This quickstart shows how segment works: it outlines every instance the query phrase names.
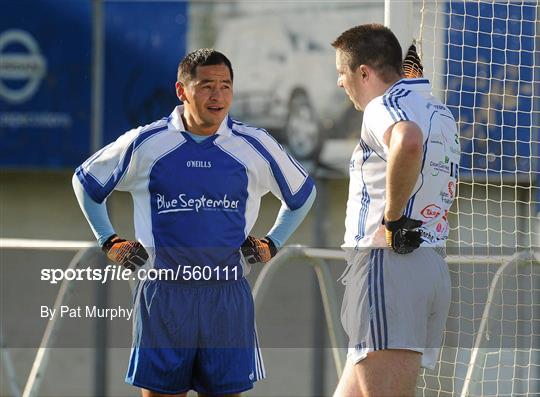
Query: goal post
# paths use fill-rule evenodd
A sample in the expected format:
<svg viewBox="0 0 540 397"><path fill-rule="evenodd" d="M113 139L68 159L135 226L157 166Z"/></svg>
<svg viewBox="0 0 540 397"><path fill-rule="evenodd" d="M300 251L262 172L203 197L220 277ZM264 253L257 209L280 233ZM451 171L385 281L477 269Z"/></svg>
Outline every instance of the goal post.
<svg viewBox="0 0 540 397"><path fill-rule="evenodd" d="M489 396L540 395L540 268L538 264L540 240L540 7L537 1L493 0L466 1L460 0L412 0L398 1L386 0L385 5L385 23L397 34L404 49L415 39L423 63L425 76L432 82L434 95L438 97L449 107L457 121L462 152L458 193L450 215L451 230L447 246L457 254L458 263L450 268L452 280L452 302L439 365L434 371L426 371L419 383L419 393L425 396ZM489 263L469 263L485 252L493 258Z"/></svg>

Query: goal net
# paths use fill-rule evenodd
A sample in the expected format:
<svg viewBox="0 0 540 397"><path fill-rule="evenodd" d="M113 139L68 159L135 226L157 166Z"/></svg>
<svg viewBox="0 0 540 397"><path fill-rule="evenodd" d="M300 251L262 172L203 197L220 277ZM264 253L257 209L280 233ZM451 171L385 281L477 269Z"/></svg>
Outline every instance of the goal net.
<svg viewBox="0 0 540 397"><path fill-rule="evenodd" d="M414 2L420 28L415 34L423 59L426 75L433 83L435 92L449 107L458 122L462 150L459 189L451 216L451 233L448 245L452 254L450 266L453 285L452 304L439 365L435 371L425 371L418 388L424 396L497 396L540 395L540 267L538 262L540 193L540 163L539 159L540 135L540 5L535 1L445 1L425 0Z"/></svg>

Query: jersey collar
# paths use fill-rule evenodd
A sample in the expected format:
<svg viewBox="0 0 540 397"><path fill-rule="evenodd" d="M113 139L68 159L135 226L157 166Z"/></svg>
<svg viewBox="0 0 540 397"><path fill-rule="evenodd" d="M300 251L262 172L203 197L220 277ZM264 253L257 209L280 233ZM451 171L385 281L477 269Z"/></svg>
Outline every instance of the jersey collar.
<svg viewBox="0 0 540 397"><path fill-rule="evenodd" d="M416 78L412 79L404 78L399 80L387 89L386 93L388 93L396 89L396 88L400 88L409 90L414 91L426 91L430 92L431 88L429 80L425 78Z"/></svg>
<svg viewBox="0 0 540 397"><path fill-rule="evenodd" d="M171 114L168 119L168 127L173 130L180 131L187 131L183 123L181 115L183 114L184 105L177 105ZM215 134L220 135L228 136L232 134L231 130L232 124L232 120L228 114L221 123L218 129Z"/></svg>

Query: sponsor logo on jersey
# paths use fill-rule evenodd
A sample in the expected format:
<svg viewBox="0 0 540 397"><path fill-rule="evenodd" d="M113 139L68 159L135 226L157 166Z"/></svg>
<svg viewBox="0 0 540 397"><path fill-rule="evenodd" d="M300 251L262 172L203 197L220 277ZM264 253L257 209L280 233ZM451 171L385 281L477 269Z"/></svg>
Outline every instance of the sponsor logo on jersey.
<svg viewBox="0 0 540 397"><path fill-rule="evenodd" d="M457 177L459 164L452 162L448 156L445 156L444 161L435 162L430 160L430 166L432 169L431 176L437 176L441 173L448 174L452 177Z"/></svg>
<svg viewBox="0 0 540 397"><path fill-rule="evenodd" d="M441 213L441 208L438 206L434 204L430 204L422 209L420 212L423 217L428 219L435 218Z"/></svg>
<svg viewBox="0 0 540 397"><path fill-rule="evenodd" d="M445 191L441 191L440 193L440 197L442 202L448 205L451 205L453 202L453 197L449 192Z"/></svg>
<svg viewBox="0 0 540 397"><path fill-rule="evenodd" d="M432 243L438 240L437 236L434 233L422 228L419 229L422 239L427 242Z"/></svg>
<svg viewBox="0 0 540 397"><path fill-rule="evenodd" d="M431 175L433 176L437 176L441 172L448 174L450 173L450 165L445 161L446 162L440 161L438 162L430 161L430 167L432 168L432 172Z"/></svg>
<svg viewBox="0 0 540 397"><path fill-rule="evenodd" d="M187 194L183 193L178 194L175 198L169 199L163 194L158 193L156 196L156 205L158 214L173 212L193 211L197 212L204 211L228 211L239 212L239 200L231 200L226 193L223 197L217 198L207 198L204 194L198 197L189 197Z"/></svg>
<svg viewBox="0 0 540 397"><path fill-rule="evenodd" d="M210 168L213 166L212 165L211 161L210 161L190 160L188 162L187 160L186 166L189 168Z"/></svg>
<svg viewBox="0 0 540 397"><path fill-rule="evenodd" d="M446 107L443 105L433 103L429 102L428 102L426 106L427 109L431 109L429 108L433 107L439 110L446 110Z"/></svg>

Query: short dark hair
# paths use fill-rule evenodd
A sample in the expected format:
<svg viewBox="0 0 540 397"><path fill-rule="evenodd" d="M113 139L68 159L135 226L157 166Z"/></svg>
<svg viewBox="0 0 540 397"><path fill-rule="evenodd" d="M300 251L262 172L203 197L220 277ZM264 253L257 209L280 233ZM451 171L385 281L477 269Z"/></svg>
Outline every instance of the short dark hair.
<svg viewBox="0 0 540 397"><path fill-rule="evenodd" d="M344 32L331 44L334 48L343 52L349 56L349 68L353 71L361 65L365 64L375 69L384 81L388 81L392 78L394 73L400 75L402 72L402 50L398 40L391 30L380 24L366 24L354 27Z"/></svg>
<svg viewBox="0 0 540 397"><path fill-rule="evenodd" d="M185 56L180 63L178 67L177 78L178 82L186 83L196 76L196 68L200 66L219 65L223 64L227 66L230 72L231 80L233 79L233 69L230 60L222 53L213 49L206 48L202 48L193 51Z"/></svg>

